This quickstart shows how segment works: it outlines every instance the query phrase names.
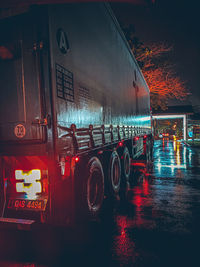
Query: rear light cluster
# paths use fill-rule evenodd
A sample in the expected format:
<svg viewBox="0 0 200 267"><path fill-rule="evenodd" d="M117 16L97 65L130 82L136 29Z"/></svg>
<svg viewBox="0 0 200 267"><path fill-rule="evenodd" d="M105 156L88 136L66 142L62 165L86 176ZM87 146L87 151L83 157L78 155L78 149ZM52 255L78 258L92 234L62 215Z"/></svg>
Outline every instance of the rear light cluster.
<svg viewBox="0 0 200 267"><path fill-rule="evenodd" d="M21 180L19 181L21 182L16 182L16 192L31 194L34 193L34 194L43 192L42 191L41 178L41 170L37 169L32 170L27 172L22 171L24 170L16 170L15 173L15 178L17 181Z"/></svg>
<svg viewBox="0 0 200 267"><path fill-rule="evenodd" d="M147 139L147 135L144 135L143 140L143 144L146 145ZM145 147L145 149L146 149L146 148Z"/></svg>
<svg viewBox="0 0 200 267"><path fill-rule="evenodd" d="M28 198L32 198L36 196L37 194L46 193L47 193L48 188L47 175L47 170L33 169L32 170L25 171L27 170L15 170L16 191L18 193L25 193Z"/></svg>

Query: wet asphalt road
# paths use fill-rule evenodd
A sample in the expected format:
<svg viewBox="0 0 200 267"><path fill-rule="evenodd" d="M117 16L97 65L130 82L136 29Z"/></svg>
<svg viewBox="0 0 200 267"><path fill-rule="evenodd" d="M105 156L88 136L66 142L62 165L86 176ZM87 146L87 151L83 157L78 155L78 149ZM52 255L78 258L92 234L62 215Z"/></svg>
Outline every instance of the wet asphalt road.
<svg viewBox="0 0 200 267"><path fill-rule="evenodd" d="M98 223L92 223L88 226L81 226L76 229L63 231L63 229L49 230L45 230L40 232L34 231L34 233L9 231L10 232L0 232L0 266L10 266L14 267L29 266L92 266L119 267L126 266L141 267L152 266L156 267L169 266L200 266L200 262L199 258L200 252L200 149L195 149L175 141L155 141L154 150L154 162L150 172L142 163L135 167L135 172L138 179L134 178L133 185L129 193L129 199L127 205L119 205L112 214L110 212L104 215L103 220Z"/></svg>

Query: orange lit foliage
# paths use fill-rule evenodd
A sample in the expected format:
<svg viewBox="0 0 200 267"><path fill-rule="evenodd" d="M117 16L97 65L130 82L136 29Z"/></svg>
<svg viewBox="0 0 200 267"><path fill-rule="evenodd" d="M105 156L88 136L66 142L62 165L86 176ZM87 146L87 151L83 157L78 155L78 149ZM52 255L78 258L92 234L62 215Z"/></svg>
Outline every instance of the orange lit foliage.
<svg viewBox="0 0 200 267"><path fill-rule="evenodd" d="M186 89L185 84L176 73L173 65L169 62L169 58L170 54L173 50L173 47L168 45L164 43L153 43L146 45L140 41L135 35L134 25L130 25L128 28L124 29L125 35L142 71L148 85L150 89L151 97L151 104L152 108L156 109L160 108L163 109L167 109L167 106L169 99L174 99L183 100L187 97L188 93Z"/></svg>

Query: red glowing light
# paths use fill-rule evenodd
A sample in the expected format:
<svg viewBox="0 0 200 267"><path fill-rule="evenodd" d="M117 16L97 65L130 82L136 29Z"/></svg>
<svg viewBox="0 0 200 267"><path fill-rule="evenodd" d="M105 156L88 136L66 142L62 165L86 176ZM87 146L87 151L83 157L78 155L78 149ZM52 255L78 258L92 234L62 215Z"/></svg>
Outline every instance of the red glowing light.
<svg viewBox="0 0 200 267"><path fill-rule="evenodd" d="M122 147L123 145L123 141L122 141L118 143L118 146Z"/></svg>
<svg viewBox="0 0 200 267"><path fill-rule="evenodd" d="M115 244L115 248L116 254L119 258L123 257L123 259L129 259L133 257L134 253L135 245L127 233L126 230L128 227L127 218L124 216L119 216L116 218L117 224L117 225L119 228L119 234L120 235L116 236Z"/></svg>
<svg viewBox="0 0 200 267"><path fill-rule="evenodd" d="M141 167L145 167L146 166L144 162L132 162L131 164L132 166Z"/></svg>
<svg viewBox="0 0 200 267"><path fill-rule="evenodd" d="M75 157L75 159L74 159L76 163L78 163L80 159L79 157Z"/></svg>
<svg viewBox="0 0 200 267"><path fill-rule="evenodd" d="M163 133L163 135L162 133L163 137L168 137L169 135L169 133Z"/></svg>
<svg viewBox="0 0 200 267"><path fill-rule="evenodd" d="M149 193L149 185L148 180L144 180L143 183L143 193L146 197Z"/></svg>
<svg viewBox="0 0 200 267"><path fill-rule="evenodd" d="M123 230L125 229L121 230L121 237L125 237L125 230Z"/></svg>
<svg viewBox="0 0 200 267"><path fill-rule="evenodd" d="M138 209L139 208L143 205L142 204L143 199L142 194L143 192L141 188L137 187L136 189L135 187L135 191L134 194L135 192L134 203Z"/></svg>
<svg viewBox="0 0 200 267"><path fill-rule="evenodd" d="M139 139L138 135L137 137L134 137L135 142L136 141L140 140Z"/></svg>

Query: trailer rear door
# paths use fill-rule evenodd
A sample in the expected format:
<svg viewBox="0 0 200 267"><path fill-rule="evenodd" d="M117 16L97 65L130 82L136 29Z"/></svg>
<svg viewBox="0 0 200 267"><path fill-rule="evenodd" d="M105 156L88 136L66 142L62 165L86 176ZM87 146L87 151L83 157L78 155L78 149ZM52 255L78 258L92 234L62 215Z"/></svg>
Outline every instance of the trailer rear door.
<svg viewBox="0 0 200 267"><path fill-rule="evenodd" d="M3 142L12 141L16 142L31 141L37 141L41 142L45 141L45 127L41 125L45 114L45 106L42 79L42 43L40 39L38 19L34 18L29 14L24 14L22 15L1 20L0 27L0 141Z"/></svg>

